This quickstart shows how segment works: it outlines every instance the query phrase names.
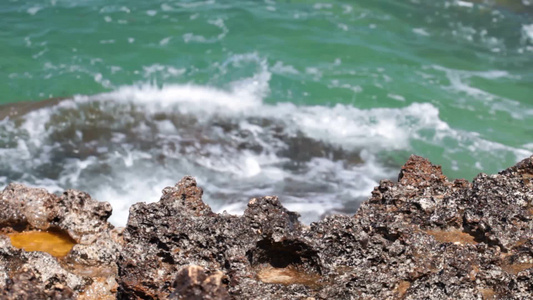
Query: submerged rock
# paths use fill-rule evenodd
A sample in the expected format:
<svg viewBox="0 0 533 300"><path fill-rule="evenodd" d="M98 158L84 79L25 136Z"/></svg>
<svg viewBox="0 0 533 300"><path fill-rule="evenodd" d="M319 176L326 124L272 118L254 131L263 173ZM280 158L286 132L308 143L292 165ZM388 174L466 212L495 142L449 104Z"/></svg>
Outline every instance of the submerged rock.
<svg viewBox="0 0 533 300"><path fill-rule="evenodd" d="M216 214L201 199L203 191L192 177L186 176L176 186L165 188L161 200L156 203L139 203L131 206L129 219L120 243L118 233L105 221L111 212L108 205L96 202L82 192L69 191L60 197L18 185L9 185L0 197L0 224L4 233L26 230L64 230L77 243L65 258L57 258L42 252L28 252L12 247L8 236L0 236L0 298L18 294L20 298L71 298L149 299L531 299L533 294L533 156L496 175L479 174L471 183L464 180L449 181L439 167L420 157L412 156L401 170L398 181L383 180L354 216L332 216L307 226L298 221L299 215L284 208L277 197L269 196L251 199L243 215Z"/></svg>

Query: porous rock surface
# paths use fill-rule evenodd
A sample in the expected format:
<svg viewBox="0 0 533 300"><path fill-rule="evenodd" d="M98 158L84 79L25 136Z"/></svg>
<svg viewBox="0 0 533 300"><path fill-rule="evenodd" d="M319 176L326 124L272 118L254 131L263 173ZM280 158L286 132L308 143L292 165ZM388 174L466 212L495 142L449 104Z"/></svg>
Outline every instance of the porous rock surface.
<svg viewBox="0 0 533 300"><path fill-rule="evenodd" d="M71 190L66 191L60 196L48 193L45 189L31 188L18 184L10 184L0 194L0 299L115 299L117 288L116 276L118 271L116 263L121 246L121 236L107 220L112 210L109 203L96 201L87 194L79 191ZM36 251L29 252L13 247L8 235L18 232L52 230L66 232L76 243L66 257L55 257L48 253Z"/></svg>
<svg viewBox="0 0 533 300"><path fill-rule="evenodd" d="M372 299L533 299L533 156L496 175L479 174L471 183L465 180L449 181L437 166L418 156L411 156L402 168L397 182L383 179L354 216L330 216L307 227L298 221L298 214L285 209L277 198L269 196L251 199L243 215L215 214L202 200L202 190L191 176L184 177L176 186L165 188L158 203L140 203L133 205L121 242L117 232L106 222L110 208L89 198L87 194L70 190L60 197L38 189L31 189L18 185L9 185L0 196L0 229L26 227L45 229L52 226L67 230L78 243L65 260L101 270L100 266L118 266L118 274L114 268L104 268L106 276L90 281L91 275L74 272L61 260L41 252L27 252L11 247L9 239L0 235L0 298L33 299L71 299L87 297L87 292L97 284L107 287L109 299ZM116 295L110 286L117 287Z"/></svg>
<svg viewBox="0 0 533 300"><path fill-rule="evenodd" d="M286 210L275 196L251 199L242 217L213 213L201 199L202 192L192 177L186 177L174 187L166 188L160 202L148 204L138 203L131 208L128 224L124 234L125 246L119 259L119 297L130 299L152 299L156 298L193 299L204 292L206 299L533 299L533 156L496 175L479 174L471 183L464 180L448 181L439 168L422 157L412 156L402 169L397 183L384 179L354 216L331 216L308 227L299 223L297 214ZM203 274L202 279L188 280L184 270ZM213 276L211 287L202 283L208 276Z"/></svg>

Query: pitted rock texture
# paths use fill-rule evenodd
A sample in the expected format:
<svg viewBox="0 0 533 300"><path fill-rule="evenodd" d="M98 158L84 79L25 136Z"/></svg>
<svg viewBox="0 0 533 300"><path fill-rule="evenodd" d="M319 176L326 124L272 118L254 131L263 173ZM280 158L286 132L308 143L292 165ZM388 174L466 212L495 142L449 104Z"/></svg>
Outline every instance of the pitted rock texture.
<svg viewBox="0 0 533 300"><path fill-rule="evenodd" d="M308 234L322 233L324 238L318 251L322 256L326 276L346 278L346 288L333 285L325 289L330 296L339 298L402 299L531 299L533 294L533 217L530 210L533 199L533 190L530 184L524 180L524 174L532 174L532 156L514 167L495 175L479 174L471 184L463 180L449 182L439 169L420 157L412 156L402 169L397 184L384 179L374 190L370 199L362 205L353 218L332 217L312 225ZM337 268L343 268L344 274L340 275Z"/></svg>
<svg viewBox="0 0 533 300"><path fill-rule="evenodd" d="M207 274L203 268L195 265L189 265L191 266L186 266L180 269L174 282L174 286L175 292L169 296L172 299L209 300L227 300L231 299L226 290L225 286L222 282L224 275L222 272L218 271L213 272L213 274Z"/></svg>
<svg viewBox="0 0 533 300"><path fill-rule="evenodd" d="M116 279L118 254L122 246L120 234L106 219L112 214L109 203L95 201L88 194L70 189L59 196L47 192L43 189L31 188L18 184L9 184L0 195L0 299L115 299L117 287ZM59 230L65 232L77 243L65 257L54 257L48 253L38 251L29 252L13 247L8 235L19 232L36 230ZM103 280L106 284L98 285Z"/></svg>
<svg viewBox="0 0 533 300"><path fill-rule="evenodd" d="M242 217L214 213L201 199L202 191L191 177L186 177L174 187L166 188L159 203L133 205L124 235L125 247L119 259L119 299L163 299L171 296L177 299L193 299L202 289L202 279L196 279L200 274L214 274L222 285L220 297L234 299L533 299L533 156L496 175L479 174L472 183L463 180L448 181L439 168L422 157L412 156L401 170L397 183L384 179L354 216L331 216L308 227L298 222L298 214L286 210L275 196L251 199Z"/></svg>
<svg viewBox="0 0 533 300"><path fill-rule="evenodd" d="M216 214L202 200L202 190L191 176L184 177L176 186L165 188L158 203L138 203L131 207L127 226L122 234L106 222L112 210L108 204L96 202L83 192L69 190L60 196L14 184L7 187L0 195L0 233L37 229L42 230L59 229L67 231L78 243L65 258L56 258L44 252L28 252L13 247L6 235L0 235L0 299L355 299L533 299L533 156L496 175L479 174L471 183L465 180L449 181L439 167L418 156L411 156L402 168L397 182L383 179L354 216L332 216L307 226L298 221L299 215L284 208L277 197L269 196L251 199L243 215Z"/></svg>

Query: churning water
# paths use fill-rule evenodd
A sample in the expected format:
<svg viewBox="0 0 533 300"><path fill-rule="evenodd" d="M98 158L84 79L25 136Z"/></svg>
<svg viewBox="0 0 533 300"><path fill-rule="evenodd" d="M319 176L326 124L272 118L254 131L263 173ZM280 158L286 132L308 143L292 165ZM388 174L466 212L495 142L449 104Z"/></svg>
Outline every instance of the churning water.
<svg viewBox="0 0 533 300"><path fill-rule="evenodd" d="M353 213L381 178L394 178L410 153L424 156L441 165L448 176L471 178L480 172L496 172L531 154L533 145L533 6L527 1L281 1L174 1L104 0L74 1L52 0L48 1L1 1L0 6L0 102L0 130L0 186L20 182L57 191L74 188L89 192L94 198L113 204L113 224L124 225L131 203L157 201L163 187L174 184L184 175L194 175L206 193L204 198L215 210L241 213L250 197L276 194L289 209L300 212L307 223L333 212ZM9 114L15 106L20 114Z"/></svg>

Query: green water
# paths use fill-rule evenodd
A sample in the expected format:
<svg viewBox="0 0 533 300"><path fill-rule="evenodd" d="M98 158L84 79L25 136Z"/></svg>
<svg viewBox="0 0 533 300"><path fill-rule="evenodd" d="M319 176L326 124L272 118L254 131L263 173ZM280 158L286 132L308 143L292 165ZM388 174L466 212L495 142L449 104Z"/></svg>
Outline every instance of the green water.
<svg viewBox="0 0 533 300"><path fill-rule="evenodd" d="M422 155L443 166L445 173L453 178L463 177L470 179L480 172L494 173L531 154L533 150L533 8L525 1L399 1L395 0L351 1L140 1L136 0L38 1L5 1L0 2L0 103L4 104L78 95L93 95L142 86L158 87L160 93L154 98L138 91L127 94L134 103L158 102L172 91L171 87L198 87L189 95L203 95L207 92L229 93L228 107L237 107L232 101L250 101L238 95L249 91L263 103L248 114L246 109L227 122L232 124L259 117L294 125L286 125L314 141L341 148L348 153L370 153L371 161L388 171L367 176L376 181L379 176L392 177L411 153ZM15 151L16 136L31 135L27 125L11 135L4 133L4 151ZM39 185L38 181L24 177L13 171L0 173L0 182L23 181ZM84 185L62 180L69 172L66 168L50 179L62 188ZM38 136L65 125L51 121L37 128ZM6 132L21 122L4 120ZM44 144L54 145L65 141L48 139ZM348 163L341 172L357 170ZM189 91L175 96L188 98ZM64 115L62 122L74 122ZM258 160L263 169L268 164ZM63 161L51 164L67 164Z"/></svg>
<svg viewBox="0 0 533 300"><path fill-rule="evenodd" d="M441 119L453 127L475 132L490 140L517 148L533 141L533 29L525 30L533 21L530 7L513 5L501 6L474 4L472 8L451 1L291 1L155 1L94 1L3 1L0 5L0 77L0 103L5 103L84 94L90 95L112 90L120 86L148 82L160 85L172 83L194 83L220 87L256 71L257 63L225 69L220 65L229 64L233 54L254 53L265 59L270 67L289 66L288 71L273 74L270 83L270 92L265 98L266 102L287 101L303 105L328 105L344 103L360 108L387 107L402 107L414 102L429 102L438 107ZM492 79L493 72L504 72Z"/></svg>

